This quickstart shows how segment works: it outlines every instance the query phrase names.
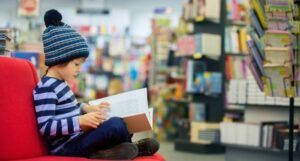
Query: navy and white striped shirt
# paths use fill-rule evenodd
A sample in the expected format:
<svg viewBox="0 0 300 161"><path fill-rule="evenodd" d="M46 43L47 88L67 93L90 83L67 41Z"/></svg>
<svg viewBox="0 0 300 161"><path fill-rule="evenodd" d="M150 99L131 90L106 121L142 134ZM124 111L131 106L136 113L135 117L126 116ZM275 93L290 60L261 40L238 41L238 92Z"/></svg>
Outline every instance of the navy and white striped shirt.
<svg viewBox="0 0 300 161"><path fill-rule="evenodd" d="M40 81L36 87L33 92L35 109L39 130L43 137L47 139L49 149L54 153L61 149L65 144L73 139L78 136L82 134L81 130L79 126L78 116L81 114L81 110L83 105L82 103L78 103L73 93L65 81L59 80L55 78L44 76Z"/></svg>

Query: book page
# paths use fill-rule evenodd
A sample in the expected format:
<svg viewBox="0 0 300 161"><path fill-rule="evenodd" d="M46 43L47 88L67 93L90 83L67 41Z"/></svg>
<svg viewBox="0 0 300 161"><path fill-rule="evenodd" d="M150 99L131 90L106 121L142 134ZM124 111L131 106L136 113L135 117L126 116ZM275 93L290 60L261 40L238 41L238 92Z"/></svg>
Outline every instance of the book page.
<svg viewBox="0 0 300 161"><path fill-rule="evenodd" d="M148 109L147 118L152 129L153 127L153 114L154 110L152 107Z"/></svg>
<svg viewBox="0 0 300 161"><path fill-rule="evenodd" d="M108 102L110 105L110 109L109 116L108 118L116 116L121 117L131 116L134 115L144 113L148 114L147 88L142 88L144 89L140 89L127 92L99 99L92 101L89 102L89 104L94 105L100 104L102 102Z"/></svg>

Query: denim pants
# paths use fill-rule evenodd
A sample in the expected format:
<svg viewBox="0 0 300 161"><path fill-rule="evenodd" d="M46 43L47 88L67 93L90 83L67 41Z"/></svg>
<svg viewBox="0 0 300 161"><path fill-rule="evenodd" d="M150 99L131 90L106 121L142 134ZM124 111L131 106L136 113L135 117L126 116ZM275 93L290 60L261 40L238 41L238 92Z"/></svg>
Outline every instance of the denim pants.
<svg viewBox="0 0 300 161"><path fill-rule="evenodd" d="M124 142L131 142L131 136L128 131L125 123L122 118L114 117L113 117L103 123L102 125L90 132L81 135L69 142L65 144L63 148L53 155L69 156L86 157L87 157L92 153L98 151L96 150L100 150L107 149Z"/></svg>

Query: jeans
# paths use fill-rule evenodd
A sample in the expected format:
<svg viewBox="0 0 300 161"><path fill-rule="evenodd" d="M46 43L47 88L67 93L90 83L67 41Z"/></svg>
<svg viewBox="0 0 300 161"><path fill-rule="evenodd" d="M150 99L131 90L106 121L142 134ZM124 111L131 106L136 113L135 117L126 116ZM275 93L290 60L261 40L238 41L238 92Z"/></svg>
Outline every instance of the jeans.
<svg viewBox="0 0 300 161"><path fill-rule="evenodd" d="M63 148L53 155L84 157L88 157L90 154L99 150L107 149L124 142L131 142L131 136L128 131L125 123L122 118L114 117L113 117L103 123L102 125L90 132L81 135L69 142L65 144Z"/></svg>

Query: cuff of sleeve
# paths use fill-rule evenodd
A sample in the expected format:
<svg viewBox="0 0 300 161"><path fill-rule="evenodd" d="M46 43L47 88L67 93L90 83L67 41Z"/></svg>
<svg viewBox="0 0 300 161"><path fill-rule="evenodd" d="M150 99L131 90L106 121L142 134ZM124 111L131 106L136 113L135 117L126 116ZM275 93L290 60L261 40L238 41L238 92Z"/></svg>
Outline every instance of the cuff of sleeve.
<svg viewBox="0 0 300 161"><path fill-rule="evenodd" d="M80 103L79 108L80 106L80 113L83 114L84 114L84 112L83 107L88 104L84 103Z"/></svg>
<svg viewBox="0 0 300 161"><path fill-rule="evenodd" d="M74 133L79 133L81 130L79 123L79 116L76 116L72 118L73 122L74 129Z"/></svg>

